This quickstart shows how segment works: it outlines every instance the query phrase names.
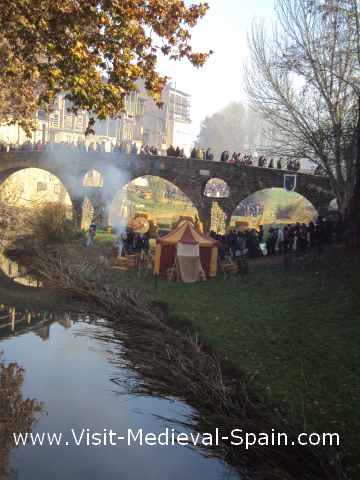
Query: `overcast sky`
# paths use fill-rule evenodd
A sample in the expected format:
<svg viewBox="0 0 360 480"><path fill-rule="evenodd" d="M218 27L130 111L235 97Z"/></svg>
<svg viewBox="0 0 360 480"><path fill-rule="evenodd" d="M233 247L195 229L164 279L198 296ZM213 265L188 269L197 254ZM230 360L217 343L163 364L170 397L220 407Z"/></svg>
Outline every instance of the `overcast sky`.
<svg viewBox="0 0 360 480"><path fill-rule="evenodd" d="M204 51L211 49L214 53L203 68L197 69L185 61L180 62L160 61L160 71L173 79L177 88L191 95L192 131L194 139L198 133L202 119L220 110L232 101L238 101L246 99L242 90L242 70L247 54L247 32L251 29L252 18L270 18L273 13L273 0L207 0L210 6L209 12L193 31L193 37L192 44L195 50Z"/></svg>

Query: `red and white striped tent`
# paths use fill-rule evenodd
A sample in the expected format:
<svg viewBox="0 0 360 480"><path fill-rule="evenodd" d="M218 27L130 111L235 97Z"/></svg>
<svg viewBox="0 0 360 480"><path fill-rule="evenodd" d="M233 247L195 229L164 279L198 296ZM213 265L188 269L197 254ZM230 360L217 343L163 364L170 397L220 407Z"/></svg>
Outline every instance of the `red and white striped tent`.
<svg viewBox="0 0 360 480"><path fill-rule="evenodd" d="M199 233L190 221L184 221L174 230L167 235L158 239L157 241L154 266L154 271L155 275L166 276L168 270L176 264L182 281L187 282L192 282L198 280L200 269L204 272L207 278L216 276L217 270L218 242L210 238Z"/></svg>

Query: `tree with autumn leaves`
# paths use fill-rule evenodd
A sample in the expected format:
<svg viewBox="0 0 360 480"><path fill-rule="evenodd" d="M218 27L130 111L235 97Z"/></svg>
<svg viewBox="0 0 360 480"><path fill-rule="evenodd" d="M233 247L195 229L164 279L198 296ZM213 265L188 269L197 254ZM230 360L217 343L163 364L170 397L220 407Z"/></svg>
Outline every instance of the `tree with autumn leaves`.
<svg viewBox="0 0 360 480"><path fill-rule="evenodd" d="M95 118L115 117L123 112L126 95L135 90L137 81L143 78L147 91L160 104L162 89L168 80L157 71L158 56L162 54L174 60L186 58L195 66L202 66L211 52L203 53L194 52L191 46L191 30L206 13L209 6L203 2L187 6L184 0L61 0L0 0L0 122L17 122L29 133L34 126L34 114L39 108L50 112L56 95L60 92L65 92L74 113L80 110L88 111Z"/></svg>

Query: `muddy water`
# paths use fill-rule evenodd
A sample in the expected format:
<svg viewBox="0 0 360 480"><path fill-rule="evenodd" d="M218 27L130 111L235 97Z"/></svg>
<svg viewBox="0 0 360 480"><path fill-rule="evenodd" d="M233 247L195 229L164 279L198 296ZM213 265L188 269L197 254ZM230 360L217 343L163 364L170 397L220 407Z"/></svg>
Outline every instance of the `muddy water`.
<svg viewBox="0 0 360 480"><path fill-rule="evenodd" d="M191 412L188 406L177 401L130 395L128 388L129 373L121 361L121 345L114 340L105 342L101 339L104 335L109 339L109 327L103 321L93 322L64 315L57 319L48 314L33 312L23 319L17 314L15 325L0 328L0 351L5 352L1 362L6 367L11 361L23 368L22 381L10 383L11 396L16 404L23 406L18 410L6 406L0 413L0 423L11 422L8 430L26 428L22 416L26 416L33 433L62 433L61 446L49 446L46 441L43 447L27 445L16 448L0 445L0 464L9 462L9 469L5 478L48 480L79 479L135 480L200 479L214 480L239 478L226 466L216 459L205 458L197 449L179 446L128 446L126 441L116 439L117 446L87 446L85 430L80 446L75 446L83 430L88 428L90 433L103 433L111 429L119 436L127 436L128 428L135 433L141 428L146 433L160 434L167 428L174 428L179 432L185 430L177 422ZM29 413L28 398L35 399L33 415ZM6 320L3 315L0 324L5 324Z"/></svg>

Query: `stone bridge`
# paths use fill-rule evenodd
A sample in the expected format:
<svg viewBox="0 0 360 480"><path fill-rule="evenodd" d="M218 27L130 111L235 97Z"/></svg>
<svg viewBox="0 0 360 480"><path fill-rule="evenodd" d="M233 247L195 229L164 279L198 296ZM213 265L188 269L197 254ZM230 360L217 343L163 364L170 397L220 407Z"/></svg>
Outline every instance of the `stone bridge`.
<svg viewBox="0 0 360 480"><path fill-rule="evenodd" d="M212 203L216 200L223 211L228 222L239 203L251 194L266 188L283 188L285 174L294 173L289 171L251 166L245 167L216 162L182 158L157 156L133 156L116 153L91 152L56 148L52 150L4 152L0 154L0 186L12 174L25 168L40 168L57 176L67 190L72 202L76 220L81 221L83 200L87 197L96 205L110 205L116 194L131 180L147 175L158 176L174 184L184 193L198 210L199 218L207 232L210 228ZM330 202L334 197L327 177L298 172L295 191L304 197L321 213L327 211ZM211 198L204 195L205 188L208 181L214 178L220 179L226 182L230 190L229 198ZM95 170L103 175L103 188L83 187L84 177L91 170Z"/></svg>

